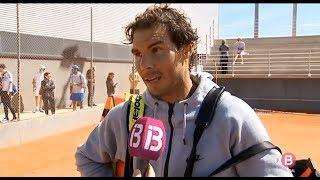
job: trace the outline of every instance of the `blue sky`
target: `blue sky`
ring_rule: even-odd
[[[219,11],[219,38],[225,38],[225,39],[238,37],[249,38],[253,38],[254,20],[254,13],[255,3],[250,3],[246,4],[242,3],[240,4],[220,4]],[[292,4],[286,3],[279,4],[263,3],[259,3],[259,37],[272,37],[291,36],[292,10]],[[310,35],[320,35],[320,3],[308,4],[298,3],[297,24],[297,36]]]

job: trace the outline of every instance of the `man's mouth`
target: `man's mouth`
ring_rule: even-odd
[[[145,78],[145,80],[149,83],[154,83],[158,82],[161,78],[161,76],[156,76],[158,77]]]

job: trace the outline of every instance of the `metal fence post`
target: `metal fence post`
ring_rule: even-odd
[[[205,51],[206,55],[206,61],[207,59],[207,53],[208,55],[207,51],[208,47],[207,49],[208,45],[207,41],[208,37],[207,39],[207,33],[206,35],[206,45],[205,43],[206,49]]]
[[[92,109],[93,105],[93,92],[94,94],[93,89],[94,78],[93,76],[94,72],[93,74],[93,10],[91,6],[91,57],[90,66],[91,72],[90,70],[91,74],[91,79],[92,77],[90,84],[90,92],[92,93],[89,93],[90,99],[89,104],[90,102],[90,106]]]
[[[310,49],[309,52],[308,65],[308,77],[311,77],[311,70],[310,66],[311,54],[312,49]]]
[[[19,7],[19,3],[17,3],[16,6],[17,23],[17,81],[18,97],[18,112],[17,117],[19,121],[20,119],[20,115],[21,107],[20,109],[21,104],[20,93],[21,92],[20,89],[21,89],[20,86],[20,55],[21,42],[20,41],[20,24]]]
[[[271,62],[270,57],[270,48],[268,51],[268,76],[269,78],[271,76],[270,63],[271,65],[270,60]]]
[[[211,27],[210,25],[209,34],[209,54],[211,51],[211,35],[212,37],[211,32]]]
[[[234,72],[235,58],[234,51],[232,54],[232,77],[236,76],[235,75]]]
[[[216,60],[213,56],[213,59],[215,67],[215,73],[216,85],[218,82],[218,74],[217,69]]]

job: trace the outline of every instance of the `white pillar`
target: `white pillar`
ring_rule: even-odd
[[[292,36],[295,37],[296,35],[296,29],[297,15],[297,3],[293,3],[292,19]]]
[[[257,3],[255,3],[255,12],[254,27],[254,38],[258,38],[259,32],[259,4]]]

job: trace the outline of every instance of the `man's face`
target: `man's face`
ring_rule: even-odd
[[[4,69],[2,68],[0,68],[0,73],[3,73],[4,71]]]
[[[141,77],[146,85],[149,91],[152,95],[159,96],[168,95],[174,91],[178,81],[180,80],[183,75],[182,67],[181,58],[180,54],[175,45],[170,39],[168,32],[165,27],[155,27],[157,28],[141,29],[136,30],[133,36],[133,43],[132,52],[135,58],[135,65],[138,72]]]

